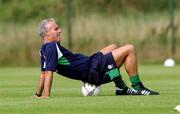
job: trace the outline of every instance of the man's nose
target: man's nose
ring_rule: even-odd
[[[57,31],[60,33],[63,31],[60,29]]]

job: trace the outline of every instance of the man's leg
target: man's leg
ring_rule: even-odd
[[[119,66],[117,67],[116,63],[114,63],[115,67],[114,65],[115,68],[110,70],[111,71],[106,72],[106,73],[103,80],[103,84],[106,83],[111,82],[109,81],[114,81],[116,86],[118,90],[116,91],[116,95],[137,95],[137,92],[127,87],[127,86],[122,79],[122,77],[119,71]],[[107,56],[105,55],[117,49],[118,47],[117,45],[113,44],[110,45],[100,50],[101,53],[102,51],[103,55]],[[114,60],[113,56],[111,60],[113,60],[114,62]]]
[[[100,52],[104,53],[102,54],[105,55],[117,49],[118,47],[118,46],[114,44],[110,44],[112,45],[109,45],[106,47],[100,50]],[[123,81],[122,78],[121,74],[120,73],[119,71],[119,76],[112,79],[114,81],[116,85],[116,87],[119,86],[123,87],[121,86],[126,86]],[[106,78],[108,77],[106,76],[105,76]],[[105,79],[107,80],[109,79]],[[119,67],[118,66],[118,68],[119,68]],[[106,75],[106,74],[105,73],[105,75]],[[107,81],[107,82],[108,82],[109,81]]]
[[[106,47],[100,50],[101,54],[102,52],[104,56],[106,54],[110,52],[111,52],[116,49],[118,48],[118,46],[114,44],[110,44],[112,45],[109,45]]]
[[[135,50],[133,45],[126,45],[122,47],[118,48],[117,45],[113,44],[110,45],[106,47],[99,51],[102,52],[104,55],[110,52],[112,52],[114,58],[118,68],[120,68],[123,63],[125,63],[125,66],[126,70],[130,77],[133,76],[137,75],[138,68],[136,56]]]
[[[121,67],[122,65],[123,64],[124,64],[126,71],[128,74],[130,78],[132,85],[133,88],[137,90],[146,90],[146,91],[142,93],[141,91],[141,94],[147,95],[152,94],[156,95],[154,94],[160,94],[157,92],[155,92],[148,89],[143,86],[140,80],[138,73],[138,68],[137,61],[136,52],[134,46],[130,44],[126,44],[128,45],[123,46],[112,51],[112,54],[116,63],[117,67]]]
[[[129,76],[133,76],[138,74],[138,68],[136,54],[135,50],[133,45],[129,44],[126,45],[121,47],[117,49],[112,51],[112,54],[116,63],[118,67],[121,67],[123,63],[125,66],[125,68],[127,72],[129,75]]]

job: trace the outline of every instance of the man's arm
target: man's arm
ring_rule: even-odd
[[[39,83],[38,86],[37,91],[35,95],[37,96],[35,97],[41,97],[42,95],[42,94],[44,87],[45,76],[45,72],[43,70],[40,75]]]
[[[43,71],[45,72],[41,72],[41,74],[39,82],[38,89],[35,95],[36,95],[36,98],[48,98],[50,96],[51,88],[53,77],[53,72],[51,71]],[[44,96],[42,96],[43,88],[44,90]]]
[[[53,72],[51,71],[45,71],[45,76],[44,89],[44,97],[49,97],[50,95],[52,82],[53,80]]]

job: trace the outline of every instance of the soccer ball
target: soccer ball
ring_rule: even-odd
[[[97,86],[93,84],[88,84],[90,83],[85,82],[82,87],[81,89],[81,93],[82,91],[83,96],[98,96],[99,95],[101,90],[101,86]]]
[[[171,67],[175,66],[175,63],[174,59],[170,58],[168,59],[164,62],[164,66],[167,67]]]
[[[175,108],[176,111],[180,112],[180,105],[177,105]]]

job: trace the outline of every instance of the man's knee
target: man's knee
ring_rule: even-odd
[[[115,44],[110,44],[110,47],[113,49],[117,49],[119,47]]]
[[[135,46],[131,44],[126,44],[125,46],[128,51],[135,51]]]

